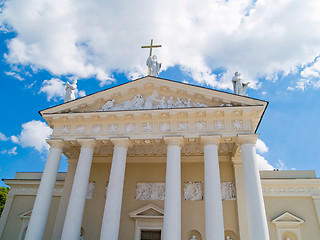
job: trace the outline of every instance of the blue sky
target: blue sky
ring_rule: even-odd
[[[47,152],[47,146],[44,139],[50,135],[50,131],[37,111],[63,102],[63,85],[74,78],[78,79],[78,98],[145,75],[147,70],[145,64],[149,51],[139,47],[149,43],[151,38],[163,48],[154,50],[163,66],[160,77],[231,92],[231,79],[235,71],[240,71],[244,79],[251,82],[247,92],[248,96],[269,101],[269,105],[258,130],[261,140],[257,146],[258,158],[261,168],[268,169],[272,167],[283,169],[314,170],[320,175],[318,148],[320,130],[320,30],[320,4],[318,0],[304,1],[291,0],[283,1],[263,0],[253,1],[245,0],[213,1],[205,0],[200,6],[192,1],[185,1],[184,5],[170,1],[163,1],[161,5],[154,3],[114,1],[102,2],[73,1],[13,0],[1,2],[0,29],[0,78],[2,89],[0,96],[1,105],[0,132],[0,178],[13,178],[15,171],[43,171]],[[60,171],[65,171],[68,166],[64,157],[60,166]]]

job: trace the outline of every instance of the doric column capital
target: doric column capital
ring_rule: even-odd
[[[84,147],[93,149],[96,145],[96,140],[93,138],[86,138],[84,139],[77,139],[77,141],[81,146],[81,148],[85,148]]]
[[[205,136],[200,136],[201,143],[204,145],[217,145],[217,147],[220,143],[220,141],[221,135],[203,135]]]
[[[123,147],[127,149],[128,149],[132,144],[129,138],[127,137],[120,137],[118,138],[110,138],[110,140],[114,146],[115,147]]]
[[[253,144],[253,146],[256,142],[259,136],[258,134],[239,134],[237,137],[236,143],[240,145],[240,146],[244,144]]]
[[[166,145],[169,146],[174,145],[182,147],[184,142],[184,138],[181,136],[167,136],[163,137],[163,139]]]
[[[46,141],[50,146],[50,148],[57,148],[62,150],[64,148],[65,144],[65,142],[61,139],[46,139]]]

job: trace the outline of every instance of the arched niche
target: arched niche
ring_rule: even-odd
[[[226,230],[225,233],[225,240],[238,240],[237,236],[234,232],[230,230]]]
[[[186,239],[190,240],[194,239],[198,240],[202,240],[202,237],[200,232],[196,230],[190,230],[187,235],[189,237]]]
[[[282,236],[282,239],[280,240],[298,240],[298,238],[295,233],[287,231],[288,232],[284,232]]]

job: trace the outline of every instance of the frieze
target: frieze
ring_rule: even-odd
[[[234,182],[221,182],[221,188],[222,196],[222,200],[236,200],[236,187]]]
[[[165,196],[165,183],[137,183],[136,188],[136,195],[135,199],[138,200],[164,200]]]
[[[153,94],[147,97],[144,97],[139,93],[134,96],[132,100],[127,100],[118,104],[114,98],[105,102],[100,111],[105,111],[126,110],[130,110],[153,109],[162,109],[179,108],[202,107],[208,107],[207,105],[202,103],[196,102],[192,102],[190,98],[186,99],[187,98],[178,98],[180,97],[175,98],[171,96],[167,98],[164,96],[160,97],[156,90]]]
[[[184,200],[195,201],[203,200],[203,183],[199,182],[189,182],[184,185]]]

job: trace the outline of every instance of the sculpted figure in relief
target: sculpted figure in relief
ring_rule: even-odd
[[[142,95],[140,94],[138,94],[133,98],[132,103],[134,107],[134,109],[143,109],[144,99]]]
[[[68,81],[65,88],[66,93],[65,91],[65,93],[64,102],[68,102],[72,100],[75,100],[75,92],[77,88],[77,81],[78,80],[74,79],[71,85]]]
[[[160,104],[156,107],[159,108],[167,108],[167,103],[164,96],[160,99],[155,99],[155,101],[156,101]]]
[[[153,57],[148,57],[147,62],[148,63],[146,63],[150,70],[150,71],[149,75],[152,76],[157,77],[159,73],[161,66],[161,62],[160,64],[157,60],[157,56],[155,55],[151,56]]]
[[[174,106],[174,101],[172,96],[171,95],[167,102],[167,108],[173,108]]]
[[[103,105],[102,109],[103,111],[107,111],[113,107],[115,102],[115,99],[113,99],[108,101]]]
[[[234,92],[235,94],[244,96],[246,91],[249,84],[249,82],[245,83],[243,83],[243,80],[240,73],[239,72],[235,72],[235,75],[232,80],[233,84]]]

